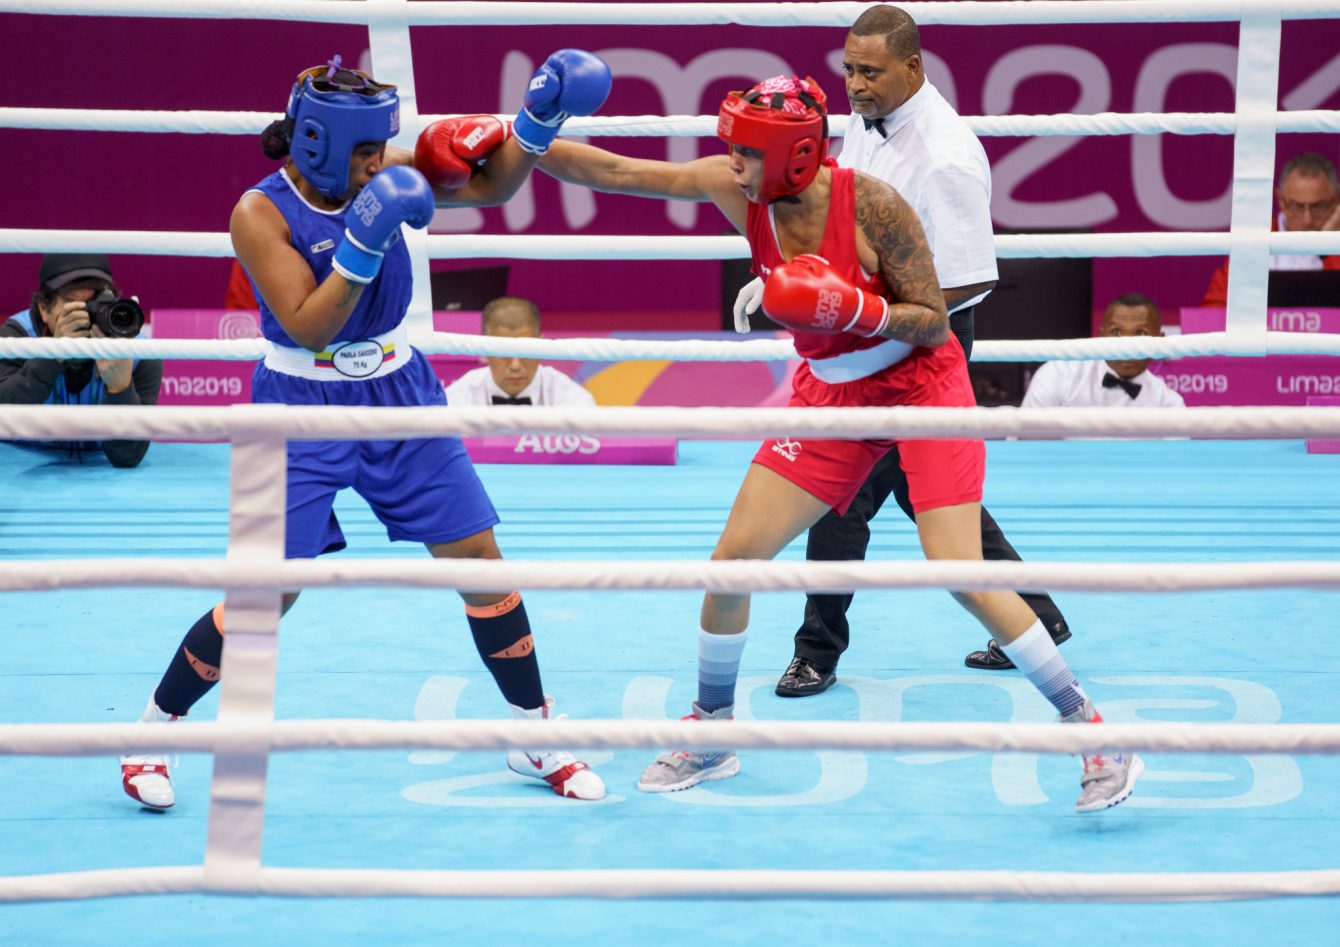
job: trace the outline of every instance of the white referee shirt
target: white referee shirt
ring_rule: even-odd
[[[1148,407],[1185,407],[1184,399],[1158,376],[1146,371],[1129,380],[1141,386],[1134,399],[1122,387],[1103,387],[1102,380],[1111,370],[1104,360],[1091,361],[1055,361],[1042,364],[1033,377],[1022,401],[1022,407],[1111,407],[1115,408]]]
[[[887,138],[873,128],[867,130],[860,115],[850,114],[838,165],[861,171],[892,185],[915,210],[925,230],[940,286],[950,288],[998,280],[990,209],[991,173],[984,150],[970,128],[928,80],[909,100],[883,120]],[[961,302],[960,309],[978,302],[983,296]]]
[[[595,399],[589,391],[557,369],[541,364],[532,381],[517,397],[530,398],[533,405],[540,406],[587,407],[595,405]],[[509,397],[506,393],[495,384],[488,365],[466,373],[446,388],[446,395],[450,406],[492,406],[494,396]]]

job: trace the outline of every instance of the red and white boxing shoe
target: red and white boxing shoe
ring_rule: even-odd
[[[603,799],[607,790],[600,777],[585,763],[575,759],[569,752],[552,750],[533,752],[514,750],[509,752],[507,760],[509,769],[521,775],[546,781],[557,795],[567,798],[591,801]],[[544,706],[529,711],[510,704],[515,719],[562,719],[567,715],[552,716],[553,698],[546,696]]]
[[[166,810],[175,804],[175,795],[169,773],[169,757],[164,754],[121,755],[122,785],[127,795],[145,807],[156,810]],[[176,721],[178,717],[160,710],[151,696],[140,722],[163,723]]]

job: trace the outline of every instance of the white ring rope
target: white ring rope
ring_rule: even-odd
[[[493,720],[415,721],[324,718],[257,723],[185,722],[179,725],[147,727],[136,723],[96,724],[0,724],[0,755],[43,756],[94,756],[129,751],[214,752],[241,738],[261,737],[272,751],[423,749],[486,751],[514,749],[616,749],[661,748],[709,749],[722,746],[724,731],[732,748],[775,750],[911,751],[932,750],[1074,754],[1104,750],[1220,754],[1340,754],[1340,724],[1138,723],[1082,727],[1053,723],[998,722],[887,723],[844,721],[732,721],[706,728],[690,720],[504,721]]]
[[[548,871],[520,870],[408,871],[333,869],[257,868],[243,883],[211,876],[206,868],[183,866],[55,873],[42,875],[0,877],[0,901],[47,901],[139,895],[206,893],[283,897],[584,898],[610,899],[787,900],[822,898],[830,900],[957,900],[1090,902],[1191,902],[1340,895],[1340,871],[1141,873],[1137,874],[1015,871],[816,871],[665,869],[624,869]]]
[[[1340,437],[1340,407],[1200,407],[1177,412],[1153,407],[1115,411],[1099,407],[1047,408],[981,407],[727,408],[627,407],[377,407],[355,408],[269,404],[236,404],[229,406],[104,406],[9,405],[0,414],[0,439],[60,440],[114,437],[186,440],[357,440],[537,434],[612,436],[724,437],[738,439],[815,436],[838,439],[903,438],[938,439],[1028,437],[1093,437],[1283,439]]]
[[[1218,355],[1243,356],[1284,355],[1340,355],[1340,333],[1268,332],[1248,337],[1221,332],[1163,337],[1092,338],[1053,340],[982,340],[974,344],[972,362],[1012,362],[1053,360],[1179,358]],[[414,339],[415,346],[427,354],[516,357],[556,360],[611,361],[664,360],[695,362],[784,361],[798,358],[792,342],[784,339],[728,340],[576,339],[523,339],[444,333]],[[253,361],[263,358],[269,344],[261,340],[36,338],[0,337],[0,358],[142,358]]]
[[[863,2],[776,3],[664,3],[440,2],[410,2],[407,15],[409,25],[683,25],[732,24],[769,27],[831,26],[848,27],[870,4]],[[1027,2],[964,2],[912,2],[900,4],[919,24],[978,26],[1024,24],[1236,22],[1253,9],[1277,9],[1283,19],[1340,19],[1340,8],[1331,0],[1182,0],[1174,5],[1163,0],[1031,0]],[[370,17],[365,4],[334,0],[194,0],[188,5],[176,0],[119,0],[113,15],[126,17],[239,18],[366,25]],[[0,0],[0,12],[77,15],[109,15],[105,0]]]
[[[360,559],[283,560],[272,565],[220,559],[108,558],[14,561],[0,571],[0,592],[120,587],[231,589],[277,592],[287,588],[355,587],[449,589],[481,593],[507,587],[534,590],[705,590],[717,593],[801,590],[843,592],[865,589],[1038,589],[1141,594],[1269,588],[1340,588],[1340,563],[1329,561],[1217,563],[1097,563],[970,561],[677,561],[378,560]]]
[[[1142,592],[1269,587],[1340,587],[1340,564],[1328,562],[1197,564],[658,562],[285,561],[274,524],[285,440],[516,433],[772,436],[778,431],[834,437],[1060,435],[1299,437],[1340,435],[1340,408],[1133,409],[730,409],[366,409],[354,411],[252,405],[229,408],[69,408],[13,406],[0,413],[0,437],[67,439],[111,435],[233,440],[229,557],[222,560],[105,559],[6,564],[0,590],[155,585],[224,588],[228,613],[239,616],[224,645],[230,662],[253,650],[257,659],[224,680],[218,723],[155,728],[138,725],[0,725],[0,754],[84,755],[167,748],[215,752],[215,779],[204,865],[0,877],[0,902],[179,892],[322,896],[746,898],[882,898],[1113,901],[1211,900],[1340,894],[1340,871],[1198,873],[633,871],[343,871],[265,868],[259,863],[265,758],[272,751],[336,748],[697,747],[722,738],[676,721],[556,721],[541,727],[517,722],[272,721],[279,590],[330,584],[460,588],[706,588],[712,590],[906,588],[1064,588]],[[111,12],[103,0],[0,0],[0,12],[268,19],[370,25],[407,47],[407,25],[736,23],[754,26],[848,26],[867,3],[490,3],[315,0],[125,0]],[[1223,753],[1340,753],[1340,725],[1143,724],[1080,728],[1050,724],[736,723],[728,725],[732,745],[757,748],[948,749],[1000,752],[1077,752],[1101,748]],[[1335,0],[1095,0],[980,3],[903,4],[921,24],[1241,22],[1241,47],[1278,34],[1278,19],[1340,18]],[[980,135],[1233,134],[1271,122],[1277,131],[1340,131],[1340,111],[1263,112],[1239,84],[1238,112],[969,117]],[[433,236],[424,241],[432,259],[734,259],[748,256],[742,238]],[[1080,340],[979,344],[981,360],[1307,351],[1336,354],[1336,337],[1257,331],[1155,340]],[[2,108],[0,127],[239,134],[254,134],[273,116],[262,113]],[[1016,235],[996,238],[1000,257],[1222,255],[1247,232],[1236,218],[1231,233]],[[233,256],[225,234],[0,229],[0,253],[105,251],[216,257]],[[635,340],[516,340],[543,357],[659,358],[678,350],[681,358],[728,360],[795,357],[787,342],[651,343]],[[41,340],[41,354],[258,358],[258,342]],[[570,122],[568,134],[708,136],[715,131],[710,116],[608,116]],[[1251,234],[1251,257],[1235,246],[1239,261],[1273,253],[1340,252],[1340,234]],[[421,333],[429,351],[513,354],[480,338]],[[1230,307],[1230,326],[1252,319],[1250,279]],[[1269,183],[1235,168],[1235,183],[1258,201]],[[1278,75],[1277,53],[1257,49],[1261,71]]]
[[[259,134],[278,113],[187,110],[93,110],[27,107],[0,107],[0,127],[50,130],[249,135]],[[963,116],[976,135],[987,137],[1105,136],[1140,134],[1234,135],[1238,127],[1234,113],[1103,113],[1083,114]],[[561,136],[654,137],[716,137],[717,129],[715,116],[596,116],[568,119],[560,132]],[[1340,110],[1293,110],[1278,112],[1277,122],[1280,133],[1340,132]],[[846,116],[831,116],[828,123],[831,137],[845,136]],[[461,113],[421,114],[418,121],[421,128],[439,119],[451,117]],[[511,120],[516,116],[497,112],[499,119]]]
[[[430,259],[496,258],[558,260],[673,260],[747,259],[750,255],[744,236],[546,235],[433,234],[426,237]],[[996,256],[1003,258],[1071,257],[1079,258],[1225,255],[1230,250],[1230,234],[1226,232],[1127,233],[995,235]],[[146,255],[233,257],[234,251],[227,233],[0,228],[0,253],[100,252],[106,251]],[[1340,253],[1340,231],[1270,233],[1268,245],[1271,254]]]

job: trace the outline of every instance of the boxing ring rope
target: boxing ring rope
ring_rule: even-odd
[[[1340,434],[1340,409],[1199,409],[1189,412],[989,409],[732,409],[729,415],[704,409],[452,409],[372,409],[354,412],[272,406],[225,408],[8,408],[0,417],[0,437],[152,436],[233,441],[228,555],[213,562],[108,559],[64,561],[61,588],[147,585],[224,588],[228,630],[218,722],[157,728],[134,725],[0,725],[0,755],[87,755],[148,748],[213,751],[215,767],[204,865],[0,877],[0,901],[29,901],[186,892],[345,897],[868,898],[1119,901],[1215,900],[1340,894],[1340,870],[1204,873],[671,871],[414,871],[275,869],[260,864],[266,760],[271,752],[342,747],[460,748],[701,746],[702,734],[679,722],[556,721],[538,727],[516,722],[274,721],[279,594],[284,588],[325,584],[428,587],[810,589],[949,587],[1114,589],[1145,592],[1213,588],[1340,587],[1340,565],[1328,562],[1243,563],[1232,566],[1023,563],[593,563],[461,562],[285,561],[282,538],[285,438],[405,438],[430,433],[674,433],[749,436],[820,431],[827,437],[1077,435],[1305,437]],[[1197,354],[1263,354],[1296,346],[1335,355],[1335,338],[1266,332],[1262,321],[1267,254],[1340,251],[1340,234],[1270,234],[1267,228],[1275,132],[1336,130],[1340,114],[1276,111],[1281,20],[1340,18],[1334,0],[1190,0],[1173,6],[1160,0],[1039,0],[1027,3],[902,3],[921,24],[1241,22],[1235,113],[970,117],[979,134],[1234,134],[1234,206],[1229,233],[998,236],[1000,256],[1145,256],[1228,252],[1232,265],[1227,332],[1203,338],[980,344],[980,357],[1114,357],[1192,347]],[[415,131],[428,119],[415,111],[407,27],[430,25],[735,23],[756,26],[848,26],[868,3],[759,4],[589,4],[288,0],[259,4],[242,0],[126,0],[115,16],[232,17],[367,25],[376,59],[392,64],[382,77],[402,86],[406,129]],[[1107,748],[1226,753],[1340,752],[1340,727],[1332,725],[1149,724],[1070,728],[1054,725],[735,723],[729,725],[733,745],[758,748],[985,749],[1019,752],[1074,752]],[[541,259],[722,259],[746,256],[739,238],[411,236],[411,250],[424,273],[428,259],[488,256]],[[124,129],[249,135],[263,124],[254,114],[132,112],[65,114],[71,110],[3,109],[0,126]],[[0,252],[104,250],[231,257],[226,235],[76,232],[0,229]],[[711,135],[710,117],[626,117],[570,123],[569,134]],[[108,341],[78,354],[190,352],[186,357],[257,358],[255,343],[208,342],[198,349],[173,340]],[[0,12],[106,15],[98,0],[0,0]],[[0,590],[55,588],[50,562],[6,565]],[[752,357],[788,358],[787,342],[724,343]],[[567,342],[538,340],[525,354],[588,351]],[[463,338],[420,334],[429,352]],[[513,348],[482,343],[478,353],[512,354]],[[66,354],[48,339],[41,354]]]
[[[687,260],[748,259],[749,253],[743,236],[557,235],[430,234],[426,240],[432,259],[463,259],[483,257],[553,260]],[[1224,255],[1230,248],[1231,234],[1216,232],[1141,233],[1041,234],[995,235],[994,244],[998,258],[1073,257],[1131,257]],[[0,253],[111,251],[147,255],[232,257],[234,253],[227,233],[0,228]],[[1340,251],[1340,232],[1271,232],[1267,245],[1271,254],[1328,253]]]
[[[1340,355],[1340,334],[1271,331],[1249,338],[1224,332],[1200,333],[1188,336],[1105,338],[1062,340],[1001,340],[977,342],[973,352],[973,362],[1196,357],[1212,355],[1248,356],[1279,355]],[[435,332],[429,338],[414,338],[415,346],[426,353],[599,361],[663,360],[736,362],[793,360],[797,358],[792,342],[778,339],[742,341],[611,339],[521,339]],[[255,361],[265,356],[267,345],[263,340],[35,338],[0,338],[0,358],[157,358]]]
[[[725,24],[770,27],[848,27],[871,3],[865,2],[779,3],[648,3],[452,2],[448,0],[419,0],[401,14],[410,26],[446,25],[467,26],[508,25],[688,25]],[[1331,0],[1184,0],[1175,6],[1159,0],[1032,0],[1010,3],[961,1],[898,3],[921,25],[983,26],[1032,24],[1236,22],[1262,9],[1289,19],[1340,19],[1340,11]],[[195,0],[185,9],[175,0],[119,0],[114,16],[179,18],[238,18],[365,25],[385,15],[385,7],[399,7],[400,0],[379,4],[374,0],[358,4],[342,0]],[[110,15],[101,0],[0,0],[0,12],[58,15]]]
[[[679,560],[608,561],[529,562],[525,561],[423,561],[389,564],[377,559],[293,560],[262,568],[240,564],[143,557],[13,562],[0,575],[0,591],[50,591],[80,588],[231,588],[265,590],[277,586],[293,588],[394,587],[486,592],[502,587],[536,590],[704,590],[716,593],[792,591],[842,592],[866,589],[1033,589],[1145,593],[1286,588],[1328,589],[1340,587],[1340,565],[1329,561],[1305,561],[1214,564],[1159,563],[1155,564],[986,561],[852,562],[844,564],[742,561],[687,563]]]
[[[262,438],[313,440],[547,434],[639,435],[755,439],[787,435],[848,439],[888,438],[953,439],[968,437],[1173,437],[1278,439],[1340,436],[1340,407],[1205,407],[1183,411],[1138,407],[1115,412],[1101,407],[1035,408],[993,407],[813,407],[695,408],[646,406],[571,408],[537,406],[344,408],[321,405],[236,404],[228,406],[137,406],[9,405],[0,415],[0,440],[82,439],[107,437],[188,440],[232,440]]]
[[[110,109],[91,111],[76,109],[25,107],[0,107],[0,127],[48,130],[258,135],[274,117],[273,113]],[[1102,113],[963,117],[978,137],[1114,136],[1135,134],[1234,135],[1238,126],[1234,113]],[[576,117],[565,122],[559,136],[648,137],[716,137],[715,116],[628,116]],[[1340,132],[1340,112],[1325,110],[1289,110],[1276,113],[1279,133]],[[846,120],[840,115],[828,119],[830,137],[845,137]],[[419,130],[440,119],[453,117],[461,113],[420,114]],[[499,118],[510,121],[516,117],[510,113],[496,113]]]

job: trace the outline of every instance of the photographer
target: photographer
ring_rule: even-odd
[[[136,336],[142,324],[142,312],[134,302],[120,299],[105,254],[53,254],[43,257],[39,273],[39,286],[27,311],[15,314],[0,326],[0,337],[106,338]],[[0,404],[128,405],[157,403],[162,376],[162,361],[145,359],[17,359],[0,359]],[[148,451],[148,440],[109,440],[95,443],[51,444],[77,451],[82,461],[82,449],[100,447],[114,467],[135,467]]]

